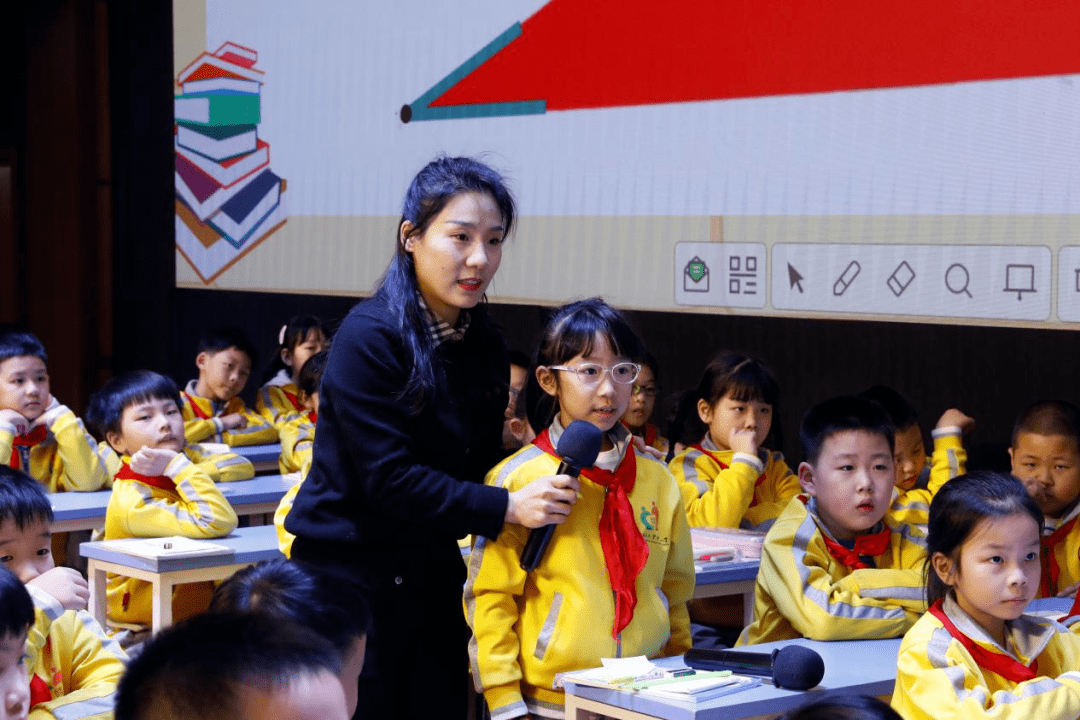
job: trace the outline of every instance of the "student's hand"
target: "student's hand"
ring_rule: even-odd
[[[663,459],[664,455],[663,451],[646,444],[644,438],[637,436],[632,436],[632,440],[635,447],[641,452],[649,455],[657,459]]]
[[[149,476],[159,476],[163,474],[166,467],[178,453],[173,450],[144,447],[131,456],[130,466],[133,471],[139,474]]]
[[[75,569],[66,567],[57,567],[49,570],[29,581],[26,585],[32,585],[52,596],[67,610],[84,610],[88,607],[89,592],[87,580]]]
[[[46,410],[39,415],[30,425],[31,430],[39,426],[50,427],[56,419],[66,408],[57,401],[54,396],[48,395],[45,399]]]
[[[248,423],[247,417],[239,413],[234,413],[220,417],[225,430],[232,430],[245,428]]]
[[[1063,589],[1058,592],[1057,597],[1069,597],[1071,598],[1076,596],[1078,589],[1080,589],[1080,581],[1067,587]]]
[[[8,409],[4,409],[0,411],[0,423],[7,424],[14,426],[16,436],[25,434],[29,428],[29,423],[27,419],[16,411]]]
[[[533,528],[551,524],[560,524],[566,520],[573,504],[577,501],[577,494],[580,488],[579,479],[566,475],[552,475],[538,478],[516,491],[510,493],[506,514],[505,521]]]
[[[729,435],[728,444],[732,451],[756,456],[758,448],[756,441],[756,430],[752,428],[744,428],[733,428]]]
[[[974,430],[976,425],[975,420],[956,408],[950,408],[944,412],[937,423],[936,428],[951,427],[960,427],[963,434],[967,434]]]

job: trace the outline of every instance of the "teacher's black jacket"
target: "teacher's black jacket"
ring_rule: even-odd
[[[382,292],[353,308],[335,335],[320,390],[320,408],[311,469],[286,520],[286,529],[296,535],[291,557],[324,567],[367,593],[375,627],[369,637],[358,718],[365,712],[390,712],[393,717],[417,716],[435,709],[442,714],[461,698],[438,697],[465,688],[466,633],[461,602],[465,571],[456,540],[469,533],[496,537],[503,524],[508,498],[505,490],[483,485],[483,476],[499,459],[509,372],[505,343],[481,306],[470,310],[471,321],[462,341],[444,341],[436,350],[437,387],[417,414],[411,397],[401,397],[413,361],[402,341],[395,312]],[[418,676],[415,664],[439,665],[448,677],[446,689],[431,686],[432,675],[421,672],[422,685],[410,686],[406,676]],[[371,678],[370,692],[397,696],[365,700],[364,678]]]

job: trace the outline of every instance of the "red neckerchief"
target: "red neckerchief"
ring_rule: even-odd
[[[22,435],[15,436],[9,465],[13,468],[25,471],[29,471],[29,467],[21,467],[22,463],[22,457],[25,451],[27,459],[26,465],[28,465],[29,450],[20,452],[20,448],[32,448],[46,439],[47,435],[47,429],[45,425],[39,425],[28,432]]]
[[[647,563],[650,550],[637,525],[627,494],[632,491],[636,480],[636,459],[633,447],[629,445],[617,469],[613,472],[594,467],[581,470],[581,474],[593,482],[608,489],[599,525],[599,535],[612,588],[615,594],[616,611],[613,632],[615,638],[632,620],[636,602],[636,579]],[[549,432],[545,428],[532,443],[552,456],[559,457],[549,439]]]
[[[304,407],[300,401],[298,395],[282,389],[283,394],[287,397],[298,413],[303,413]],[[317,419],[317,413],[314,411],[309,411],[307,414],[308,419],[314,424]]]
[[[1080,516],[1076,516],[1058,528],[1049,535],[1041,538],[1040,543],[1043,570],[1040,583],[1040,593],[1043,598],[1055,597],[1059,590],[1058,583],[1060,568],[1054,550],[1055,546],[1066,538],[1074,528]],[[1073,604],[1068,613],[1067,618],[1080,614],[1080,594],[1078,592]]]
[[[701,442],[690,446],[710,456],[716,462],[720,465],[721,469],[727,469],[731,466],[720,460],[717,453],[725,451],[712,451],[703,447]],[[755,492],[751,499],[749,507],[757,506],[758,502],[756,495],[756,488],[762,484],[767,479],[764,470],[755,482]]]
[[[852,570],[872,568],[862,560],[860,556],[879,556],[886,552],[890,546],[892,531],[886,524],[881,531],[857,536],[853,548],[848,548],[844,545],[828,537],[825,532],[820,533],[830,554],[837,560]],[[804,495],[799,495],[800,500],[806,505],[810,499]]]
[[[52,694],[46,682],[39,676],[35,673],[32,677],[30,683],[30,695],[29,706],[31,709],[40,704],[53,700]]]
[[[175,482],[170,478],[166,476],[147,476],[137,473],[131,469],[128,461],[124,461],[121,468],[114,477],[117,479],[124,479],[133,480],[150,486],[175,492],[176,488]]]
[[[282,389],[282,392],[291,403],[297,412],[303,412],[304,408],[299,399],[298,394],[292,393],[286,390]]]
[[[950,635],[959,641],[972,657],[979,667],[990,671],[1014,683],[1018,683],[1033,679],[1038,676],[1038,666],[1037,659],[1032,660],[1030,665],[1024,665],[1011,656],[984,648],[958,629],[947,616],[943,610],[942,600],[938,599],[927,611],[941,622]]]
[[[185,391],[183,393],[192,409],[193,414],[202,419],[210,419],[211,416],[201,409],[195,398]]]

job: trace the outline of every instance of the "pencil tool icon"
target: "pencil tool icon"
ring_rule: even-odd
[[[861,266],[856,260],[852,260],[841,274],[834,284],[832,293],[836,296],[842,296],[861,271]]]

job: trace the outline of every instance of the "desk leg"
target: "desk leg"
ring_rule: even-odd
[[[744,628],[752,624],[754,620],[754,590],[742,594],[743,602],[743,616]]]
[[[570,693],[566,693],[564,697],[565,704],[564,709],[564,716],[565,720],[585,720],[586,714],[581,709],[578,704],[578,698]]]
[[[152,631],[155,635],[162,628],[172,625],[172,606],[173,584],[169,582],[164,582],[159,574],[152,582]]]
[[[107,600],[106,595],[107,575],[105,571],[98,566],[96,560],[90,559],[88,563],[89,588],[90,592],[89,603],[89,612],[98,622],[102,628],[106,628],[107,612]]]

